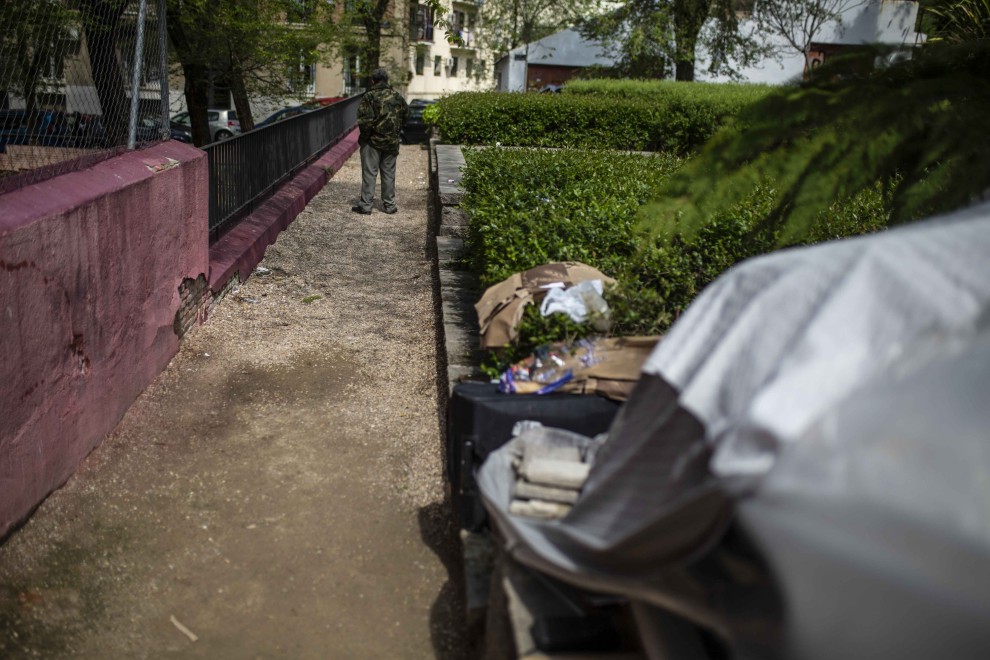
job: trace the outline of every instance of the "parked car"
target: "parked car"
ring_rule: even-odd
[[[138,124],[136,138],[138,142],[153,142],[161,139],[161,120],[159,117],[147,116],[141,119]],[[170,122],[169,131],[169,139],[185,143],[192,143],[192,138],[191,131],[182,125]]]
[[[255,125],[258,128],[280,122],[292,117],[298,116],[306,113],[316,108],[299,105],[301,106],[297,106],[287,107],[277,111],[262,121]]]
[[[402,129],[401,137],[403,144],[425,143],[429,138],[430,128],[423,119],[423,112],[425,108],[435,103],[435,100],[414,99],[409,102],[409,108],[406,121]]]
[[[0,110],[0,147],[10,144],[14,145],[35,144],[43,146],[68,146],[73,133],[73,116],[60,111],[48,110],[35,110],[33,115],[24,110]]]
[[[219,141],[227,139],[241,132],[240,124],[235,110],[219,109],[209,109],[207,113],[210,129],[211,141]],[[182,112],[175,115],[171,118],[171,124],[178,124],[180,128],[188,128],[191,134],[191,120],[188,112]]]

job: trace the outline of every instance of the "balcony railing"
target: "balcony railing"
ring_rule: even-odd
[[[355,96],[313,111],[245,133],[227,140],[203,147],[208,157],[210,194],[209,205],[209,229],[212,237],[216,237],[220,231],[248,213],[261,201],[269,196],[278,186],[345,136],[356,124],[359,96]]]
[[[474,29],[462,27],[455,24],[453,28],[453,33],[461,39],[459,44],[453,44],[454,48],[476,48],[476,37]]]

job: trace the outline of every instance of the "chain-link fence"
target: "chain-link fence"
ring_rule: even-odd
[[[168,138],[168,72],[164,0],[0,0],[0,192],[32,183],[136,146]]]

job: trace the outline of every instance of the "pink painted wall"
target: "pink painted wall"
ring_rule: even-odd
[[[180,344],[173,330],[181,280],[208,274],[208,176],[205,152],[175,141],[125,154],[93,166],[0,196],[0,539],[52,491],[65,482],[86,455],[114,428],[128,407],[168,363]]]

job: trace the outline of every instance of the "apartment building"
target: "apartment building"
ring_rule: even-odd
[[[409,2],[407,14],[408,36],[406,51],[409,72],[406,93],[408,99],[435,99],[454,92],[488,89],[493,87],[493,59],[480,38],[482,26],[481,2],[477,0],[455,0],[446,4],[449,10],[446,17],[453,25],[453,34],[459,37],[459,41],[449,42],[444,30],[434,27],[433,23],[435,18],[431,9],[427,6],[413,2]]]

